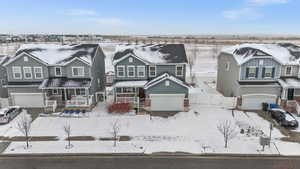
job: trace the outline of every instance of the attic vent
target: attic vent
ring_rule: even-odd
[[[26,56],[24,56],[24,62],[28,62],[28,57]]]

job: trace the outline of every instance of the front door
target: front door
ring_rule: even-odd
[[[290,89],[288,89],[287,98],[289,100],[294,100],[294,89],[292,88]]]

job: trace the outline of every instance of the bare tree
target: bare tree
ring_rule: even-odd
[[[118,121],[119,120],[117,120],[113,122],[112,125],[112,129],[111,133],[113,137],[114,143],[114,147],[116,147],[116,143],[118,139],[118,135],[120,131],[120,125]]]
[[[236,137],[237,133],[235,130],[235,126],[232,124],[230,120],[226,120],[218,124],[217,128],[222,135],[224,139],[225,147],[226,149],[228,146],[228,142],[232,139]]]
[[[17,124],[16,128],[25,136],[26,144],[26,148],[29,148],[29,136],[31,128],[31,123],[32,121],[29,115],[25,114],[22,114],[21,118],[20,119],[17,123]]]
[[[196,45],[195,45],[191,51],[191,55],[189,55],[188,59],[190,71],[190,76],[192,79],[191,78],[193,84],[194,82],[193,73],[193,69],[195,64],[197,60],[197,57],[199,50]]]
[[[70,136],[71,134],[71,128],[70,124],[67,124],[63,126],[64,131],[67,136],[68,144],[66,147],[66,148],[70,149],[68,148],[72,148]]]

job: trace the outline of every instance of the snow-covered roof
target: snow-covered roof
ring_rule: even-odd
[[[149,81],[121,81],[116,83],[115,82],[114,87],[142,87]]]
[[[298,88],[299,90],[300,86],[300,80],[299,80],[295,78],[282,78],[278,80],[278,81],[283,88]]]
[[[168,74],[169,73],[165,73],[161,75],[148,82],[144,87],[144,89],[147,89],[155,85],[160,83],[161,82],[165,80],[170,80],[178,84],[187,88],[189,88],[189,87],[186,83],[179,79],[173,76]]]
[[[41,84],[39,87],[40,89],[55,88],[85,88],[90,87],[91,81],[90,79],[81,79],[83,78],[75,79],[71,79],[63,77],[59,78],[53,78],[45,79]]]
[[[231,47],[224,48],[221,52],[227,53],[233,55],[238,64],[242,64],[246,62],[250,59],[254,57],[258,58],[261,57],[272,57],[276,60],[282,64],[287,65],[292,65],[299,64],[300,58],[300,47],[297,46],[292,44],[244,44],[240,45],[236,45]]]
[[[48,44],[24,44],[17,50],[16,55],[18,55],[24,52],[31,55],[44,62],[51,65],[64,64],[68,63],[70,61],[76,57],[81,59],[86,62],[90,64],[92,63],[92,58],[94,57],[98,44],[88,44],[70,45]]]
[[[8,108],[2,108],[1,110],[0,108],[0,113],[1,115],[5,114],[8,110]]]
[[[131,54],[137,57],[141,60],[148,63],[158,64],[177,63],[187,63],[187,58],[184,46],[183,44],[163,44],[155,45],[151,44],[145,45],[118,45],[116,48],[115,54],[113,59],[115,64],[117,63],[129,54]]]

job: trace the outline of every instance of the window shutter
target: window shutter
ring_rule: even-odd
[[[262,78],[266,77],[265,76],[265,66],[262,70]]]
[[[258,78],[258,70],[259,70],[257,66],[256,71],[256,78]]]
[[[249,76],[249,68],[247,66],[246,71],[246,78],[250,77]]]
[[[274,78],[275,74],[275,67],[273,67],[272,70],[272,78]]]

